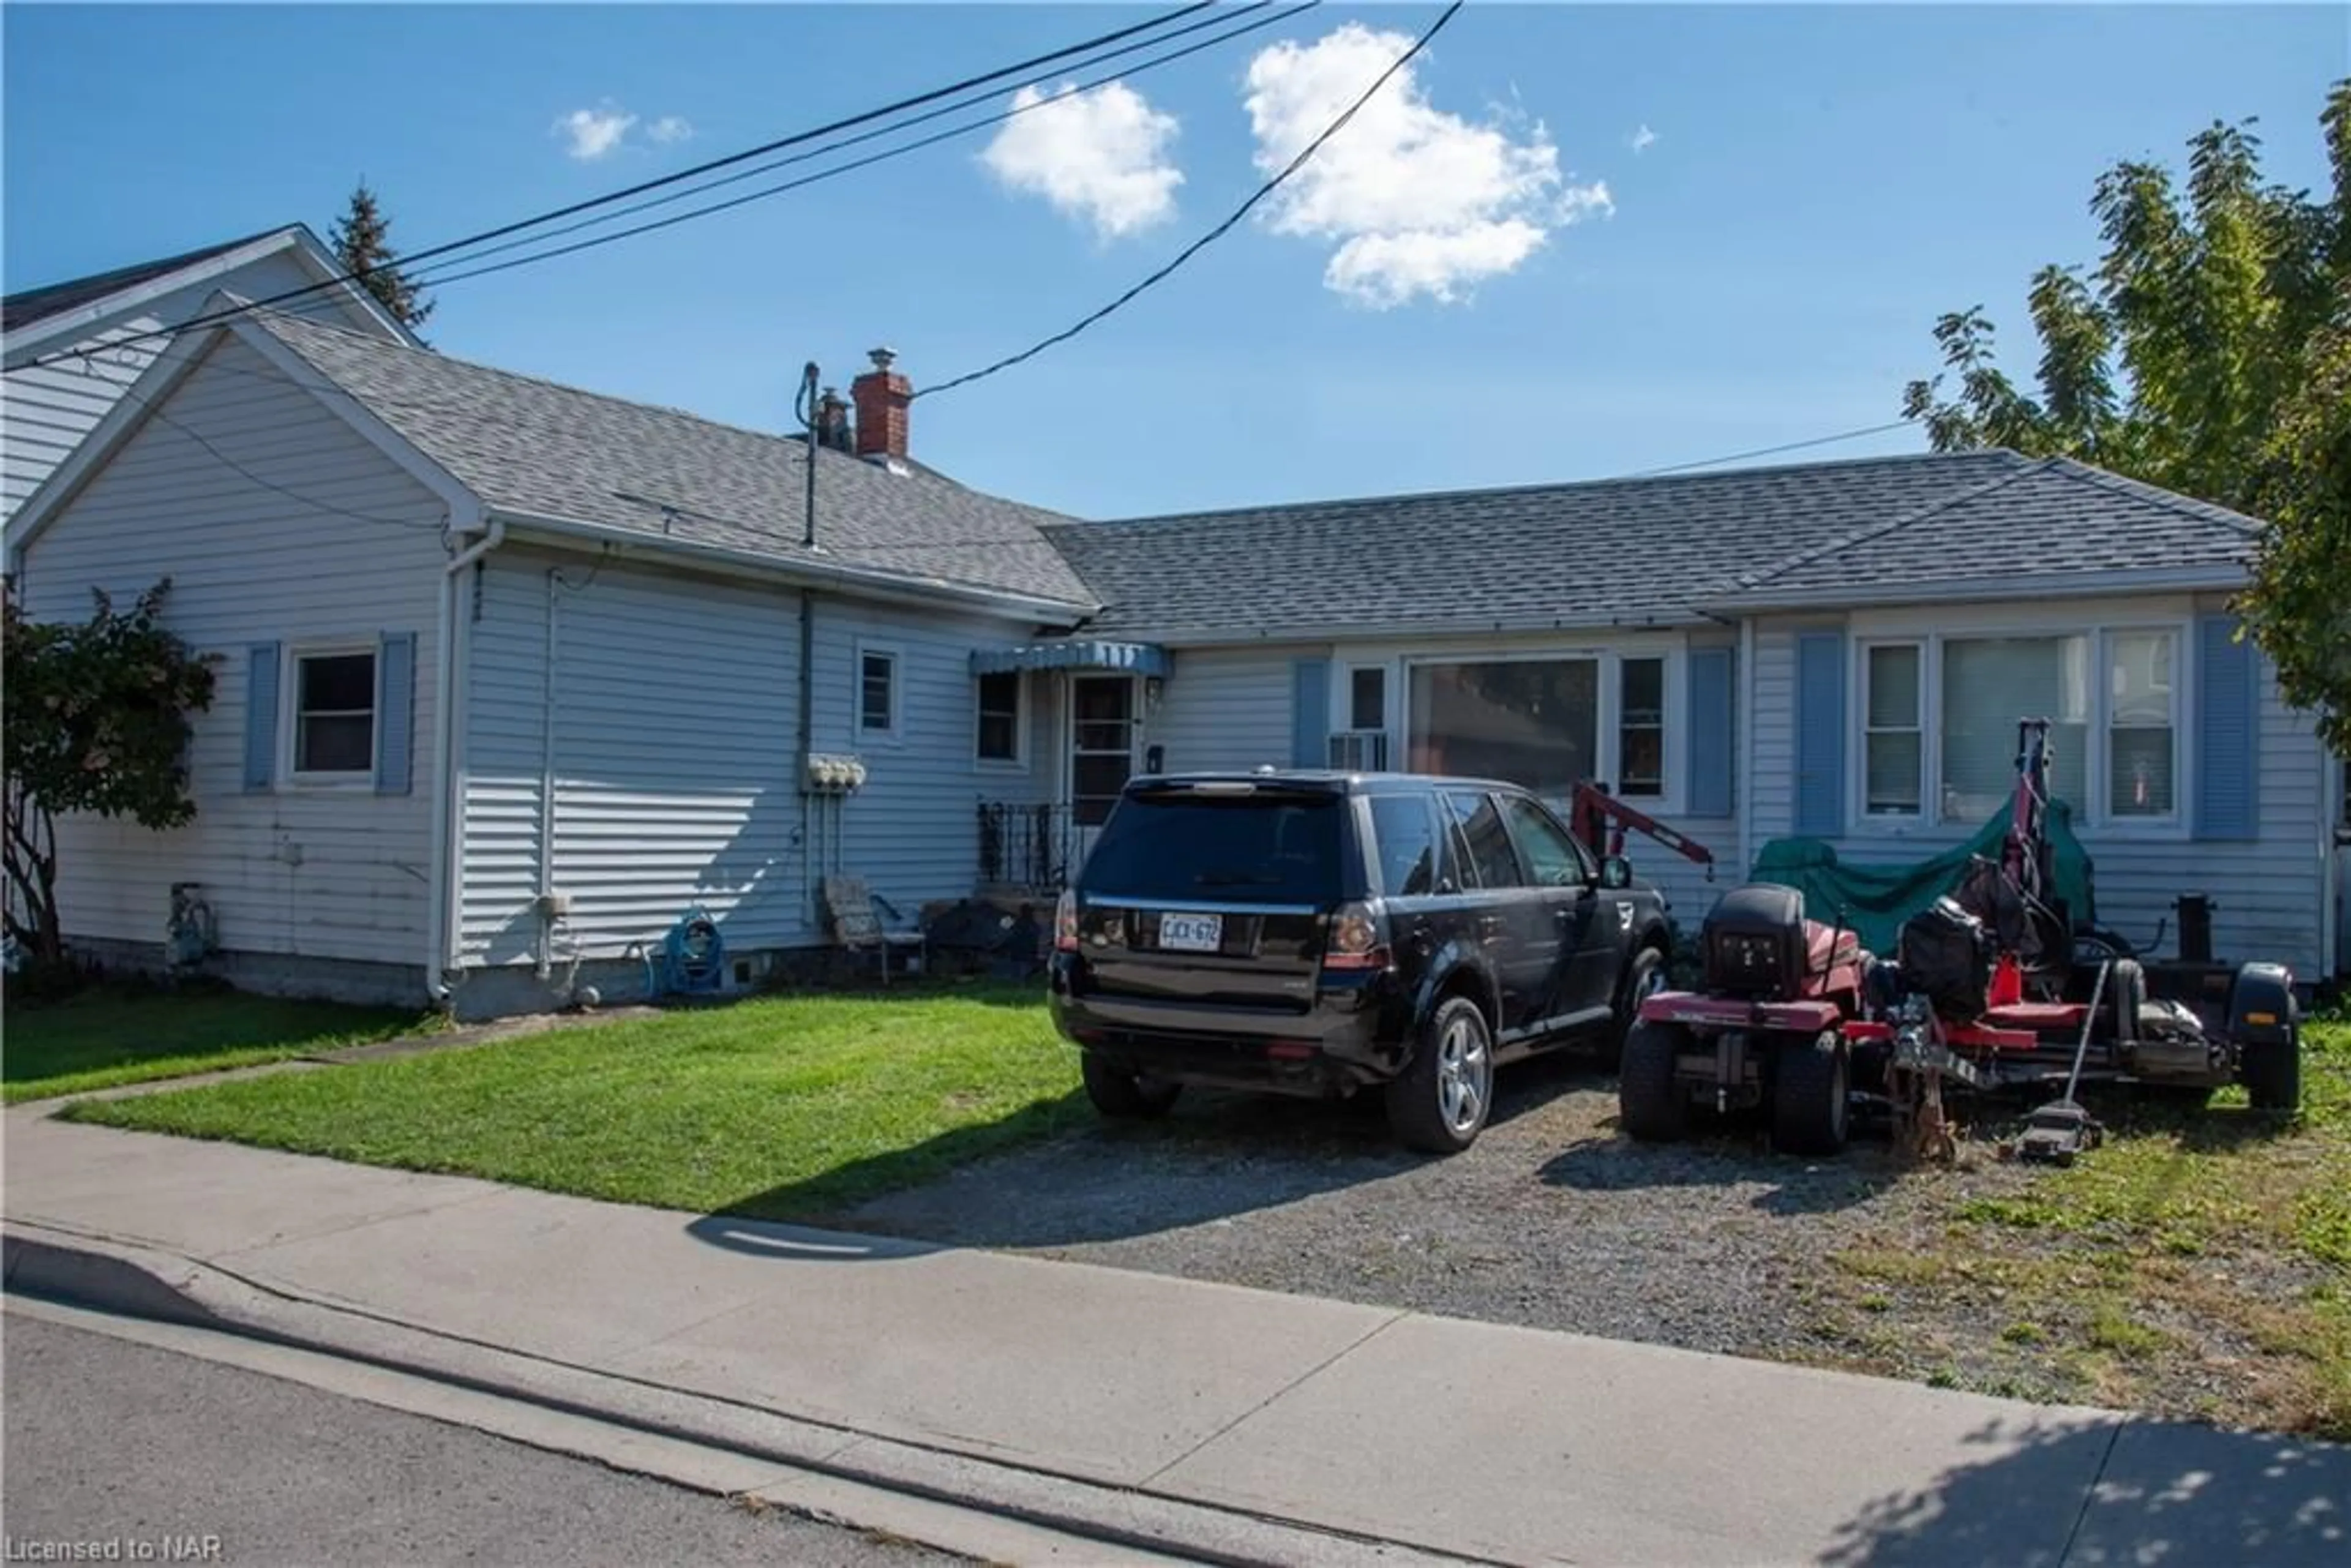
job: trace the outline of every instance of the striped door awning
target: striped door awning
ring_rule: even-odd
[[[1111,672],[1165,677],[1169,664],[1165,650],[1155,644],[1091,640],[1046,641],[1008,648],[976,650],[970,657],[974,674],[1057,669]]]

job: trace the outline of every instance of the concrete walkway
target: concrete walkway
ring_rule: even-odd
[[[136,1291],[252,1329],[401,1361],[708,1437],[715,1424],[760,1453],[1004,1507],[1136,1542],[1254,1562],[1399,1561],[1420,1552],[1511,1563],[1672,1565],[1923,1563],[1984,1565],[2339,1563],[2351,1560],[2351,1449],[1990,1398],[1862,1377],[1063,1263],[628,1207],[237,1147],[60,1124],[28,1105],[5,1117],[10,1286],[120,1299]]]

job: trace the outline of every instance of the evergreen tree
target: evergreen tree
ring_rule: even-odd
[[[420,328],[434,308],[398,266],[397,254],[387,242],[390,221],[382,214],[374,193],[363,179],[352,193],[346,214],[332,228],[331,246],[344,275],[355,277],[396,319],[413,329]]]

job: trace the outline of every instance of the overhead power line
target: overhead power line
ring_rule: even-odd
[[[1339,116],[1280,172],[1265,183],[1226,218],[1158,269],[1102,307],[1061,331],[983,368],[914,392],[917,398],[970,384],[1019,364],[1081,333],[1175,273],[1194,256],[1237,225],[1246,214],[1289,179],[1349,122],[1392,78],[1422,51],[1460,9],[1464,0],[1453,0],[1435,22]]]
[[[1659,476],[1844,442],[1904,428],[1918,422],[1906,418],[1819,437],[1743,451],[1712,458],[1630,473],[1618,477],[1630,479]]]
[[[374,267],[363,268],[228,309],[206,314],[141,335],[141,339],[162,338],[257,308],[280,305],[347,284],[359,283],[391,266],[406,269],[432,258],[458,252],[773,153],[785,148],[816,141],[1013,77],[1019,77],[1141,34],[1155,32],[1182,18],[1210,8],[1217,0],[1196,0],[1170,13],[838,120],[791,134],[680,171],[430,247]],[[69,349],[27,361],[26,369],[72,354]]]
[[[471,263],[497,251],[537,243],[700,192],[682,193],[545,234],[538,234],[461,258],[448,265],[459,270],[426,274],[415,280],[419,286],[440,287],[543,262],[679,225],[852,172],[1047,108],[1059,99],[1042,99],[956,125],[920,139],[737,196],[616,231],[606,232],[556,247],[477,267]],[[1321,0],[1303,2],[1129,68],[1096,78],[1074,89],[1082,94],[1111,82],[1127,79],[1239,37],[1282,22],[1319,5]],[[851,144],[846,141],[764,166],[760,172],[820,156]],[[722,181],[699,188],[703,192],[729,182]],[[893,126],[873,134],[886,134],[904,127]]]
[[[898,121],[833,141],[827,145],[740,169],[686,190],[675,190],[605,213],[475,249],[451,265],[468,267],[489,256],[557,238],[669,204],[900,132],[997,99],[1003,89],[999,87]],[[1078,85],[1070,96],[1136,76],[1315,7],[1322,0],[1308,0],[1275,16],[1221,33],[1211,38]],[[1174,40],[1267,9],[1274,0],[1252,0],[1251,4],[1218,8],[1221,14],[1115,47],[1071,66],[1071,70],[1084,70],[1120,57],[1165,46]],[[1008,120],[1029,110],[1017,109],[959,127],[948,134],[962,134]],[[892,156],[926,147],[946,137],[931,137],[893,151]],[[846,172],[880,160],[867,158],[826,173]],[[807,182],[795,182],[761,193],[775,193]],[[1029,107],[1041,109],[1056,99],[1049,98]]]

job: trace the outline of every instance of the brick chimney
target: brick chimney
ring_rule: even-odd
[[[861,457],[884,456],[904,460],[908,452],[909,411],[913,389],[909,379],[892,371],[895,352],[885,347],[869,351],[874,368],[854,379],[850,392],[855,407],[855,452]]]

